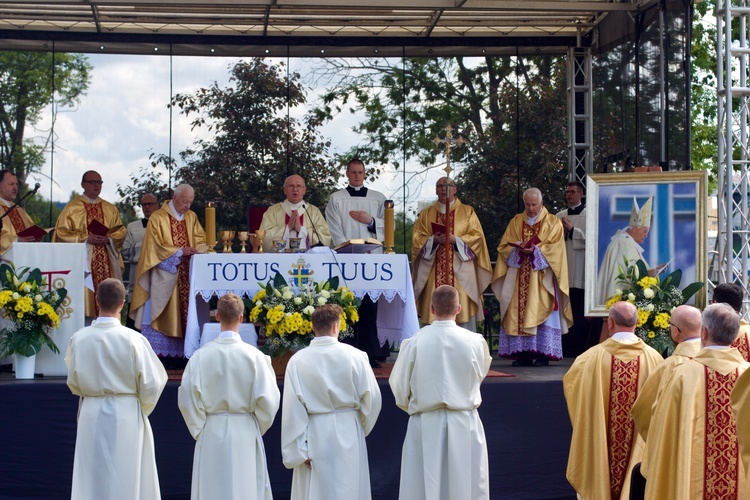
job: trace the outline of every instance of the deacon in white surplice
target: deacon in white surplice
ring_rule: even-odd
[[[481,335],[457,326],[454,319],[461,310],[457,290],[449,285],[442,285],[433,292],[431,308],[435,321],[401,343],[400,351],[389,380],[396,404],[410,415],[402,452],[399,498],[440,500],[489,499],[488,455],[484,429],[477,410],[481,403],[480,384],[489,371],[491,359],[486,341]]]
[[[167,381],[167,374],[145,337],[135,331],[122,326],[119,320],[125,297],[125,288],[120,280],[110,278],[101,282],[97,288],[96,297],[100,315],[92,325],[76,332],[70,339],[65,360],[68,368],[68,385],[73,394],[80,396],[71,497],[76,500],[133,499],[153,500],[161,498],[154,451],[154,442],[148,416],[154,408]]]
[[[309,346],[293,355],[286,370],[282,414],[282,455],[285,466],[293,470],[291,500],[326,500],[330,499],[367,500],[371,498],[369,468],[365,438],[373,428],[381,409],[381,394],[366,354],[338,341],[341,307],[329,304],[317,308],[312,315],[313,329],[316,335]]]
[[[195,352],[186,366],[178,393],[178,404],[191,435],[197,440],[194,453],[191,494],[191,500],[206,499],[272,499],[262,436],[272,424],[280,403],[280,395],[270,358],[254,347],[244,343],[238,334],[244,311],[243,300],[232,292],[219,298],[216,315],[221,324],[221,332],[218,337]]]

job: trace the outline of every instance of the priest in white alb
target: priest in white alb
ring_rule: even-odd
[[[457,326],[455,319],[461,309],[458,294],[454,287],[442,285],[433,292],[431,306],[434,322],[420,330],[410,339],[402,341],[399,354],[389,380],[397,406],[410,415],[402,452],[399,497],[403,499],[482,500],[490,498],[487,444],[483,426],[478,411],[481,401],[480,385],[489,371],[491,359],[486,341],[481,335]]]
[[[268,476],[265,450],[262,437],[272,424],[280,403],[280,395],[270,358],[254,347],[244,343],[238,332],[243,319],[244,305],[241,297],[229,292],[218,299],[216,316],[222,327],[218,337],[195,352],[186,366],[178,392],[178,404],[189,431],[196,441],[193,463],[191,499],[245,499],[272,500],[272,493]]]
[[[286,369],[282,413],[281,446],[284,465],[293,470],[291,500],[316,500],[330,499],[369,500],[371,495],[368,456],[365,438],[373,428],[381,409],[381,393],[365,353],[338,341],[341,309],[338,305],[329,304],[318,307],[311,315],[315,337],[308,346],[292,356]]]
[[[290,238],[300,238],[300,250],[306,250],[318,245],[331,246],[331,234],[327,224],[322,214],[318,208],[304,201],[306,187],[304,179],[298,175],[292,175],[286,178],[283,189],[286,199],[282,202],[270,206],[264,214],[259,229],[265,231],[263,242],[263,252],[275,252],[274,241],[284,241],[286,249],[290,249]]]
[[[152,432],[148,417],[156,405],[167,380],[167,374],[148,342],[141,334],[120,324],[120,315],[125,299],[125,288],[120,280],[110,278],[101,282],[97,288],[97,299],[100,315],[92,325],[76,332],[70,339],[65,360],[68,370],[67,384],[73,394],[80,397],[71,494],[71,498],[78,500],[122,499],[133,500],[159,500],[160,493]]]

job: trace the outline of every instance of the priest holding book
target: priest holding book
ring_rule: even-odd
[[[38,241],[38,238],[31,236],[19,236],[19,234],[26,229],[35,225],[31,218],[23,208],[18,206],[8,213],[14,202],[18,193],[18,184],[17,177],[11,170],[0,170],[0,206],[2,209],[2,214],[9,213],[2,219],[2,228],[0,231],[0,255],[3,255],[11,246],[15,241],[29,242]]]
[[[387,198],[382,193],[363,187],[366,176],[364,163],[359,158],[353,158],[347,165],[346,174],[349,184],[346,188],[335,192],[330,197],[325,210],[325,217],[331,234],[333,246],[337,247],[353,239],[359,239],[366,241],[373,238],[382,241],[384,236],[384,205]],[[354,336],[345,341],[367,353],[371,366],[375,368],[379,367],[378,358],[385,358],[389,355],[388,348],[381,347],[377,334],[377,305],[368,296],[364,296],[359,310],[360,321],[354,324]],[[382,253],[382,247],[377,247],[371,252]]]
[[[88,264],[86,285],[88,289],[85,295],[85,315],[88,319],[97,317],[99,312],[94,295],[99,284],[107,278],[122,279],[123,261],[120,253],[127,231],[121,220],[118,209],[112,204],[99,197],[103,183],[101,175],[94,170],[84,172],[81,183],[83,194],[75,197],[64,207],[57,220],[53,237],[53,242],[78,243],[87,243]]]
[[[525,210],[510,221],[498,247],[498,256],[491,287],[499,302],[502,320],[499,338],[499,356],[517,357],[514,366],[547,366],[549,360],[562,360],[561,336],[573,322],[569,298],[568,270],[563,226],[560,220],[543,206],[543,196],[539,189],[531,188],[524,191],[523,198]]]
[[[483,310],[483,293],[491,279],[492,269],[484,234],[479,220],[473,208],[462,203],[456,196],[457,189],[454,181],[447,177],[441,177],[436,184],[437,201],[419,214],[412,233],[412,274],[418,313],[423,324],[431,324],[434,318],[430,308],[433,290],[442,285],[451,285],[458,291],[461,308],[456,320],[459,326],[476,331],[476,321],[484,319]]]

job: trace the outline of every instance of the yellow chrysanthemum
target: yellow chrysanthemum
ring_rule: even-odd
[[[649,331],[647,335],[648,338],[652,339],[656,337],[656,335],[654,331]]]
[[[285,316],[283,310],[283,306],[279,305],[268,311],[267,317],[269,324],[274,325],[278,323],[283,320]]]
[[[656,315],[653,322],[655,327],[664,329],[669,328],[669,324],[670,314],[662,312]]]
[[[640,327],[648,321],[650,314],[648,311],[643,310],[639,310],[638,313],[638,320],[637,327]]]
[[[605,306],[608,309],[615,303],[621,300],[623,296],[619,295],[615,295],[606,301]]]
[[[356,309],[352,308],[349,311],[349,317],[352,323],[355,323],[359,321],[359,317],[358,312]]]
[[[0,293],[0,307],[4,307],[7,303],[11,301],[12,299],[13,292],[9,290],[5,290],[1,292]]]
[[[29,297],[24,297],[19,298],[16,302],[16,304],[14,308],[17,312],[21,313],[25,313],[30,312],[34,310],[33,300]]]
[[[250,317],[250,322],[256,322],[258,319],[260,315],[263,310],[263,306],[256,306],[251,310],[249,318]]]
[[[258,300],[262,300],[266,298],[266,290],[264,289],[260,289],[254,296],[252,300],[253,302],[257,302]]]
[[[658,282],[657,278],[649,276],[646,276],[642,278],[636,283],[643,288],[650,288],[655,286],[659,283]]]
[[[346,316],[344,313],[341,313],[340,318],[340,331],[344,331],[347,329]]]

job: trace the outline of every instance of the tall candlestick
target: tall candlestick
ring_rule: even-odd
[[[384,219],[384,241],[385,249],[384,253],[390,254],[395,253],[393,249],[395,242],[395,225],[394,204],[393,200],[385,200]]]
[[[205,211],[205,222],[206,238],[206,242],[209,247],[209,251],[213,252],[217,242],[216,235],[216,208],[214,207],[212,202],[208,202]]]

